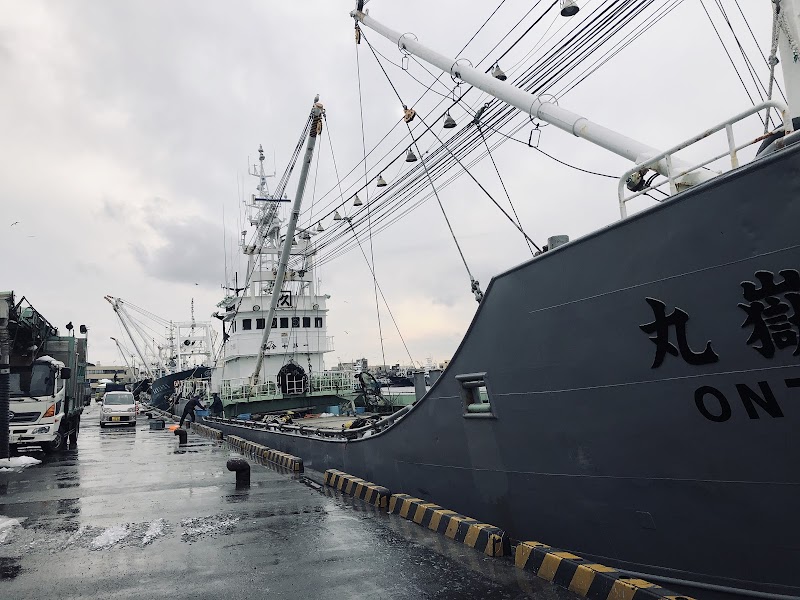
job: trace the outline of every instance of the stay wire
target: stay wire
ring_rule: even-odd
[[[723,48],[747,95],[750,100],[752,105],[755,105],[756,103],[752,96],[739,71],[718,30],[716,25],[706,7],[704,0],[700,0],[700,3],[720,42]],[[759,115],[759,117],[763,125],[768,125],[764,118]]]
[[[743,20],[749,31],[756,47],[758,47],[761,55],[768,67],[770,66],[769,61],[761,49],[759,45],[757,37],[756,37],[752,28],[744,13],[738,0],[734,0],[735,3],[741,15]],[[786,102],[786,98],[782,89],[776,80],[774,84],[777,88],[784,102]]]
[[[768,93],[767,89],[756,72],[756,70],[740,41],[738,36],[723,6],[719,0],[715,0],[716,4],[726,23],[739,49],[746,67],[750,75],[760,99],[763,101]],[[765,129],[769,129],[769,126],[776,127],[768,111],[765,118]]]
[[[487,150],[488,155],[495,170],[509,203],[520,230],[522,230],[522,226],[518,215],[509,194],[507,188],[492,154],[490,148],[482,130],[481,126],[478,122],[476,126]],[[530,241],[526,235],[525,240],[527,245],[532,255],[535,256],[533,248]]]
[[[463,164],[459,158],[453,153],[448,144],[445,144],[420,115],[416,115],[424,126],[427,133],[430,132],[439,142],[441,145],[478,186],[516,228],[520,231],[527,241],[531,243],[539,250],[541,250],[535,243],[502,207],[493,197],[488,191]],[[401,104],[405,106],[400,95],[377,56],[373,53],[378,63]],[[407,122],[406,124],[409,130],[409,134],[416,147],[417,143]],[[425,161],[422,161],[427,176],[430,180],[430,175]],[[365,36],[363,36],[371,50],[373,48]],[[436,193],[437,201],[440,199]],[[433,183],[431,179],[431,185],[433,188]],[[470,272],[468,266],[466,271]],[[456,236],[453,234],[454,240]],[[461,251],[459,246],[459,253]],[[444,210],[442,206],[443,214]],[[456,244],[458,245],[457,239]]]
[[[383,364],[386,365],[384,344],[378,298],[378,287],[374,269],[375,267],[374,250],[372,238],[372,229],[370,203],[368,189],[369,180],[366,154],[365,131],[363,112],[362,85],[360,73],[360,62],[359,45],[356,43],[355,48],[360,116],[362,146],[365,184],[363,189],[364,191],[366,204],[371,262],[371,266],[370,270],[373,275],[373,279],[376,310]]]
[[[464,255],[442,203],[427,167],[425,159],[421,152],[408,122],[405,122],[406,126],[413,145],[417,149],[417,153],[420,154],[420,160],[425,171],[426,176],[435,196],[459,254],[474,288],[474,285],[476,281],[470,270],[469,266]],[[381,69],[403,108],[407,108],[398,91],[371,45],[362,31],[362,37],[366,42]]]

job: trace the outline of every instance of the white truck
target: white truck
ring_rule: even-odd
[[[38,444],[45,452],[57,452],[66,448],[68,440],[71,445],[76,445],[85,396],[89,392],[86,377],[86,339],[69,336],[59,336],[57,330],[23,298],[17,303],[11,302],[9,329],[11,335],[10,360],[9,419],[9,447]]]

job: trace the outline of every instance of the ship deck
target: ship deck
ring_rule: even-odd
[[[119,599],[166,597],[175,598],[457,598],[473,597],[565,599],[578,597],[514,567],[510,560],[493,559],[419,526],[319,485],[323,475],[309,470],[299,477],[250,460],[251,488],[238,490],[224,463],[235,453],[227,447],[190,432],[184,447],[169,430],[150,430],[147,418],[140,416],[136,428],[99,430],[96,405],[84,411],[78,447],[58,456],[45,456],[35,449],[22,452],[44,462],[20,472],[0,472],[0,597],[14,599],[56,596],[63,598],[112,597]],[[55,568],[58,576],[43,576]]]

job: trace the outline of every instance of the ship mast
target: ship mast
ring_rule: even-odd
[[[272,322],[280,295],[295,233],[306,182],[312,160],[317,138],[322,129],[322,121],[323,107],[317,95],[311,113],[311,121],[307,144],[291,214],[287,225],[284,242],[271,295],[270,306],[265,321],[265,326],[254,371],[251,377],[252,384],[257,385],[259,381],[264,358],[271,329]],[[266,182],[262,177],[262,187]]]
[[[463,81],[527,113],[536,118],[612,152],[637,164],[643,163],[661,151],[591,121],[586,118],[536,96],[470,66],[459,60],[447,57],[419,43],[412,34],[402,34],[384,25],[368,15],[366,11],[356,9],[349,14],[355,19],[397,45],[401,50],[413,55],[449,74],[457,80]],[[690,170],[691,165],[672,157],[670,167],[665,159],[648,167],[667,177],[671,172]],[[714,177],[715,173],[698,170],[688,173],[677,180],[682,187],[696,185]],[[361,0],[358,4],[361,9],[366,2]]]
[[[778,47],[781,58],[780,63],[783,74],[789,111],[792,118],[800,117],[800,0],[767,0],[772,9],[774,22],[773,32],[778,34]]]

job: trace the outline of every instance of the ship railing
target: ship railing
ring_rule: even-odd
[[[249,378],[237,378],[239,379],[222,380],[220,387],[220,394],[223,404],[235,403],[255,397],[263,398],[282,397],[282,394],[275,381],[267,381],[254,385]],[[312,373],[310,380],[310,392],[347,393],[352,392],[354,372],[346,370],[340,371],[325,371],[318,373]],[[302,393],[302,386],[293,385],[294,389],[290,389],[287,393]]]
[[[669,186],[669,196],[655,199],[661,203],[678,193],[681,178],[727,156],[730,160],[730,171],[740,167],[738,154],[742,149],[761,142],[773,135],[773,133],[764,134],[737,145],[734,136],[733,125],[767,108],[775,108],[782,120],[784,133],[788,135],[794,131],[787,104],[777,100],[768,100],[754,106],[704,131],[657,155],[653,156],[631,168],[622,175],[618,184],[618,193],[621,219],[627,218],[626,202],[655,190],[662,192],[659,188]],[[726,132],[728,146],[727,150],[688,168],[673,171],[672,160],[674,154],[722,130]],[[639,178],[644,178],[646,172],[662,160],[666,163],[668,171],[667,178],[654,184],[647,184],[642,187],[636,186],[636,191],[630,191],[628,184]]]
[[[348,441],[379,433],[392,426],[406,415],[412,408],[411,404],[388,416],[367,425],[358,428],[338,430],[293,423],[288,424],[271,421],[267,422],[251,421],[221,417],[205,417],[206,421],[223,424],[248,427],[254,429],[305,436],[315,436],[335,440]]]
[[[279,396],[279,391],[276,383],[272,381],[267,381],[253,385],[249,378],[237,378],[239,379],[223,380],[220,386],[220,393],[223,404],[234,402],[242,401],[255,396],[260,397],[275,397]]]
[[[311,387],[313,392],[324,392],[343,393],[353,391],[354,371],[350,370],[337,370],[335,371],[324,371],[317,373],[313,373],[311,377]]]

